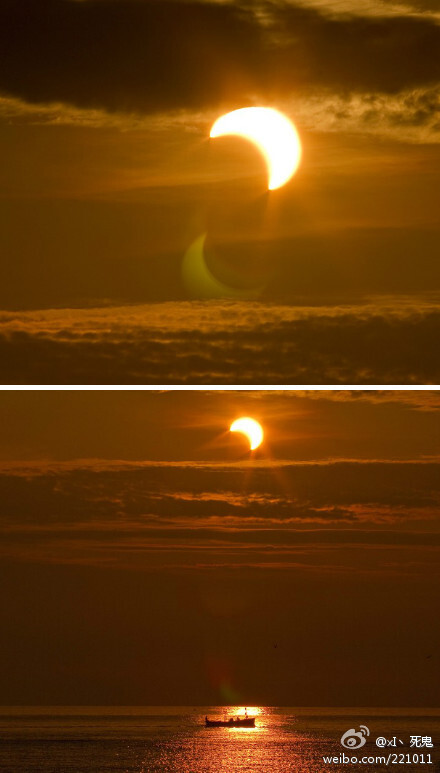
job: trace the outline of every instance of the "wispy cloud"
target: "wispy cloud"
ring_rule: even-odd
[[[393,138],[398,141],[425,143],[439,142],[440,136],[440,91],[437,85],[432,87],[402,90],[397,94],[385,95],[377,92],[365,93],[335,94],[327,90],[308,97],[294,99],[286,105],[288,111],[303,128],[313,131],[374,135]]]
[[[350,16],[373,17],[383,18],[387,16],[391,17],[396,16],[401,17],[410,14],[418,14],[428,16],[434,18],[439,18],[437,0],[365,0],[361,4],[353,0],[286,0],[293,5],[316,8],[325,15],[337,17],[340,16]]]
[[[436,86],[402,90],[396,94],[383,94],[379,92],[361,93],[335,93],[328,89],[320,89],[288,99],[280,99],[277,103],[295,122],[301,131],[342,133],[374,135],[410,143],[438,143],[440,139],[440,89]],[[158,140],[156,134],[179,131],[203,139],[207,136],[209,127],[218,115],[218,108],[195,111],[183,109],[146,116],[139,111],[124,112],[120,111],[109,112],[103,109],[76,107],[63,102],[34,104],[15,97],[0,96],[0,120],[17,124],[56,126],[73,126],[91,129],[111,129],[122,132],[142,132],[146,141]]]
[[[394,403],[401,405],[405,405],[416,410],[429,411],[437,412],[440,408],[440,392],[434,389],[424,390],[410,389],[412,390],[364,390],[360,389],[356,390],[332,390],[322,391],[308,390],[303,392],[296,390],[295,394],[299,396],[302,394],[310,400],[324,400],[340,402],[362,402],[375,404]],[[249,392],[251,398],[258,400],[258,393]],[[288,400],[288,394],[284,393]],[[280,395],[284,394],[280,391]]]

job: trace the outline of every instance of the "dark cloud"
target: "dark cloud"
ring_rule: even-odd
[[[0,11],[2,69],[0,79],[0,89],[33,102],[65,101],[84,106],[102,107],[112,110],[138,110],[147,112],[218,104],[224,101],[241,103],[257,92],[269,98],[313,87],[323,87],[340,90],[360,90],[394,92],[407,87],[436,82],[440,76],[438,53],[440,28],[432,19],[414,16],[372,17],[326,16],[314,10],[283,3],[265,3],[262,7],[267,22],[261,23],[253,5],[137,0],[91,0],[87,3],[62,0],[3,0]]]
[[[379,303],[369,306],[306,309],[256,304],[212,303],[172,303],[138,307],[3,314],[0,343],[1,381],[6,384],[310,384],[434,384],[440,380],[437,352],[440,327],[440,312],[431,306],[381,307]]]
[[[228,519],[239,517],[242,528],[263,518],[266,525],[292,520],[326,522],[343,519],[352,520],[368,511],[356,512],[357,507],[371,507],[367,520],[375,521],[377,513],[384,508],[395,508],[387,514],[399,523],[406,509],[425,508],[429,511],[438,505],[440,498],[439,464],[435,462],[344,462],[279,464],[275,462],[251,468],[246,464],[240,465],[191,463],[183,465],[162,463],[150,464],[80,464],[27,467],[0,471],[0,514],[3,521],[12,525],[35,523],[35,512],[38,524],[99,523],[116,518],[121,526],[135,522],[160,525],[169,521],[196,524],[201,520],[218,519],[218,525],[228,525]]]
[[[435,52],[439,44],[440,28],[435,21],[413,17],[329,17],[292,6],[284,6],[279,17],[288,38],[284,51],[279,51],[280,67],[280,77],[285,86],[297,82],[301,85],[315,85],[345,90],[396,92],[407,86],[436,82],[440,76],[440,69]]]
[[[175,107],[192,107],[217,101],[234,94],[241,94],[250,86],[249,73],[254,67],[259,70],[258,55],[261,50],[260,31],[252,16],[244,16],[235,6],[194,2],[141,2],[137,0],[79,3],[68,0],[42,0],[35,2],[2,2],[1,11],[3,77],[0,84],[3,89],[33,101],[67,101],[86,106],[102,106],[110,109],[155,111]]]
[[[203,464],[127,464],[98,462],[4,468],[0,474],[0,525],[4,557],[34,561],[94,563],[130,566],[131,560],[139,567],[156,569],[176,563],[188,567],[201,565],[284,564],[296,557],[308,566],[322,563],[320,551],[345,548],[391,550],[403,548],[435,550],[440,545],[436,514],[440,502],[439,463],[330,462],[325,464],[269,464],[252,468],[247,465]],[[352,564],[347,554],[344,559],[348,568]]]

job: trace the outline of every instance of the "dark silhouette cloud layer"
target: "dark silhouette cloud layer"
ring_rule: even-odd
[[[188,567],[199,565],[201,561],[235,565],[244,561],[283,567],[286,562],[297,560],[319,564],[321,549],[392,550],[403,548],[437,550],[440,545],[437,514],[440,501],[439,462],[337,462],[300,464],[273,462],[259,465],[239,464],[95,463],[44,464],[2,469],[0,473],[0,526],[3,536],[3,556],[38,561],[108,563],[130,566],[131,554],[136,566],[155,568],[181,562]]]
[[[0,14],[2,71],[0,77],[0,89],[33,102],[63,101],[83,106],[103,107],[112,110],[153,112],[178,108],[194,108],[246,99],[257,93],[269,98],[316,87],[340,90],[397,92],[401,89],[436,82],[440,76],[439,58],[440,28],[433,18],[410,15],[375,17],[325,15],[317,10],[287,3],[263,3],[258,7],[253,4],[184,2],[149,0],[89,0],[83,3],[66,0],[2,0]]]
[[[433,384],[440,382],[437,346],[440,330],[440,314],[433,305],[369,306],[299,308],[251,303],[245,305],[232,303],[188,303],[182,302],[120,308],[12,313],[2,314],[0,345],[1,381],[6,384],[294,384]]]

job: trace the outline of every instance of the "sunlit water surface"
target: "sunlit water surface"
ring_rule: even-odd
[[[332,770],[352,770],[373,771],[390,770],[434,772],[440,770],[440,712],[418,710],[350,709],[325,709],[261,708],[255,729],[204,728],[204,716],[221,717],[226,710],[218,707],[203,708],[185,707],[45,708],[0,709],[0,771],[11,773],[62,773],[70,771],[77,773],[135,773],[256,773],[315,773]],[[330,765],[323,762],[323,756],[341,754],[378,755],[386,753],[374,745],[378,735],[390,738],[396,736],[406,744],[394,750],[399,753],[431,752],[433,763],[378,765]],[[347,752],[340,744],[340,737],[347,729],[367,725],[371,732],[367,744],[356,752]],[[409,735],[433,736],[434,749],[409,749]]]

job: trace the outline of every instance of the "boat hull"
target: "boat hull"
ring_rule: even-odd
[[[255,717],[239,718],[231,718],[227,720],[211,720],[206,717],[205,722],[206,727],[228,727],[226,728],[245,727],[249,728],[251,727],[255,727]]]

